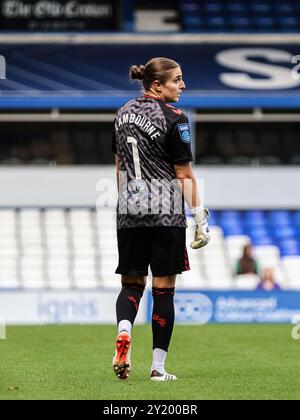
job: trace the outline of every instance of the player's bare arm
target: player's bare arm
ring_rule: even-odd
[[[198,249],[204,247],[209,243],[210,239],[209,231],[207,221],[209,214],[208,210],[204,208],[201,204],[199,192],[196,179],[190,162],[186,163],[174,165],[175,172],[179,183],[179,185],[185,200],[188,205],[193,216],[196,224],[196,228],[194,241],[190,244],[193,249]]]

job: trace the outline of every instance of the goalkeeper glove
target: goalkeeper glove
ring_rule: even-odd
[[[191,212],[193,216],[196,223],[196,228],[194,241],[191,242],[190,246],[194,249],[198,249],[203,247],[207,245],[209,242],[211,238],[209,234],[209,229],[208,225],[207,220],[210,216],[209,210],[207,208],[199,207],[197,208],[191,209]]]

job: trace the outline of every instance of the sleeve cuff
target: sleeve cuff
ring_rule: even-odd
[[[180,159],[172,160],[172,163],[178,164],[182,163],[186,163],[194,161],[193,157],[188,157],[190,158]]]

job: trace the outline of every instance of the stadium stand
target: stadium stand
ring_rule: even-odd
[[[0,154],[0,166],[13,165],[44,165],[51,166],[74,165],[109,165],[114,163],[109,144],[107,140],[112,134],[114,113],[103,112],[102,122],[99,116],[95,115],[93,120],[80,124],[74,115],[72,126],[68,122],[50,123],[51,115],[48,119],[44,116],[45,122],[35,121],[33,117],[34,124],[19,122],[12,124],[7,121],[1,123],[2,140]],[[196,164],[215,165],[245,165],[258,166],[299,165],[300,148],[299,135],[300,130],[299,123],[293,122],[289,123],[283,122],[256,124],[250,121],[251,123],[218,122],[214,123],[202,121],[196,123],[196,135],[197,139],[195,154]]]
[[[152,1],[138,0],[136,12],[141,12],[138,25],[134,20],[132,2],[127,0],[124,4],[123,25],[112,34],[93,34],[85,38],[82,33],[64,34],[34,34],[33,38],[19,35],[19,39],[1,34],[0,51],[9,63],[7,79],[1,85],[0,105],[1,133],[0,162],[2,171],[8,166],[60,166],[99,165],[99,172],[113,162],[110,142],[116,108],[139,93],[139,88],[128,84],[128,68],[133,63],[143,63],[152,56],[169,54],[183,64],[189,87],[180,104],[188,113],[194,133],[195,164],[232,170],[235,165],[248,167],[289,165],[298,166],[300,162],[299,119],[299,86],[291,77],[291,59],[299,44],[297,38],[290,41],[288,34],[300,32],[300,1],[242,0],[196,0],[160,1],[159,6]],[[0,289],[70,289],[119,288],[119,278],[113,274],[117,264],[117,248],[115,218],[113,214],[97,214],[94,208],[85,205],[81,208],[68,206],[47,207],[42,197],[37,207],[31,208],[11,203],[5,208],[0,208]],[[191,271],[180,276],[179,287],[187,289],[229,290],[233,289],[254,290],[258,282],[256,277],[234,277],[235,266],[245,244],[251,241],[261,270],[267,267],[275,268],[277,282],[285,289],[300,289],[300,210],[271,210],[272,203],[263,210],[239,210],[240,203],[232,210],[222,210],[221,203],[210,219],[213,242],[201,252],[190,252]],[[289,85],[255,89],[248,81],[272,82],[278,78],[282,80],[291,79]],[[222,79],[224,72],[230,76],[242,73],[247,83],[241,87],[233,87]],[[140,32],[175,31],[176,39],[166,36],[143,38]],[[237,67],[218,59],[227,50],[234,51],[232,60]],[[244,66],[247,61],[255,64],[256,72],[247,74]],[[284,39],[277,46],[267,34],[275,33]],[[257,38],[239,40],[243,33],[256,34]],[[224,43],[223,33],[236,35]],[[258,52],[263,46],[266,55],[260,56]],[[220,185],[216,182],[208,188],[217,189]],[[190,228],[187,243],[192,240]],[[270,73],[264,74],[267,65]],[[243,55],[246,47],[249,55]],[[257,196],[257,207],[261,199]]]
[[[287,33],[300,31],[300,20],[299,16],[300,2],[296,0],[291,1],[255,0],[231,0],[227,1],[221,0],[178,0],[178,6],[181,25],[183,30],[189,32],[202,32],[215,33],[219,32],[244,33],[272,33],[277,32]]]
[[[117,248],[114,212],[97,213],[93,208],[47,208],[23,209],[11,208],[0,210],[0,288],[7,289],[92,289],[102,287],[112,288],[119,287],[118,277],[113,274],[117,264]],[[243,276],[235,277],[235,267],[245,245],[250,242],[254,244],[255,255],[261,271],[265,268],[272,267],[275,271],[275,278],[283,289],[299,289],[300,251],[300,211],[233,211],[212,211],[211,222],[212,243],[200,253],[189,251],[192,270],[182,275],[177,287],[188,289],[254,290],[259,279],[252,276]],[[188,228],[187,243],[192,240],[193,230]]]

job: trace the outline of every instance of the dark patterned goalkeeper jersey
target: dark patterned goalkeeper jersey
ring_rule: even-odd
[[[193,160],[191,149],[191,135],[187,116],[181,111],[159,99],[149,96],[144,96],[128,102],[118,111],[115,121],[115,131],[113,137],[112,150],[118,157],[120,165],[119,199],[117,210],[117,229],[127,228],[160,226],[179,227],[187,227],[184,209],[184,200],[175,173],[174,164],[183,164]]]

